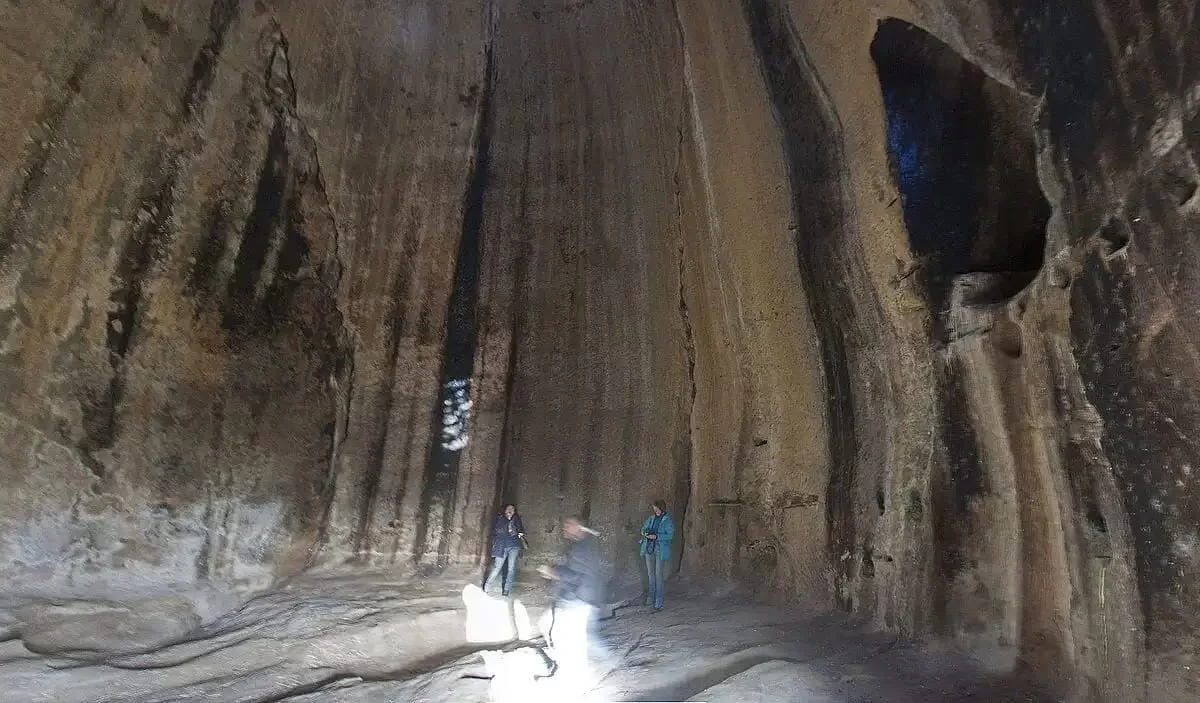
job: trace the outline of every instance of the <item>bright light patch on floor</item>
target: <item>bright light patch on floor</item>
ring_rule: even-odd
[[[518,638],[524,641],[532,640],[536,636],[530,616],[527,609],[519,599],[513,601],[513,618],[516,626]]]
[[[466,632],[466,640],[470,643],[496,643],[513,641],[517,634],[508,602],[503,599],[492,598],[476,585],[469,584],[463,588],[462,598],[467,611]]]

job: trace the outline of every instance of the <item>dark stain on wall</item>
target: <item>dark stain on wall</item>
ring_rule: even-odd
[[[766,87],[780,131],[788,170],[794,220],[801,235],[796,237],[798,262],[818,340],[826,389],[826,413],[829,431],[830,478],[826,499],[830,560],[836,571],[838,590],[852,579],[855,560],[841,558],[844,553],[855,551],[854,496],[857,445],[850,366],[844,328],[856,317],[845,278],[844,266],[853,265],[838,241],[845,228],[840,181],[842,165],[838,151],[840,129],[823,110],[823,97],[781,6],[771,0],[743,0],[743,7]],[[847,600],[840,604],[848,610],[853,605]]]

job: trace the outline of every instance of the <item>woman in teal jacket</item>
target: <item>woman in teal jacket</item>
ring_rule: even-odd
[[[668,515],[665,500],[655,500],[652,506],[653,513],[644,523],[641,531],[640,552],[645,560],[649,584],[649,593],[644,604],[653,606],[655,610],[661,610],[664,605],[664,568],[670,557],[670,551],[675,529],[672,518]]]

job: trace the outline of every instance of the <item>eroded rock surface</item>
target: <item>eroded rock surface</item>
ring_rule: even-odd
[[[200,626],[202,620],[188,600],[181,598],[171,599],[161,598],[139,602],[135,607],[114,603],[83,601],[56,603],[34,603],[23,609],[18,616],[20,638],[26,649],[39,654],[108,654],[152,649],[178,639]]]
[[[395,579],[379,573],[354,576],[296,580],[284,589],[261,594],[232,611],[158,648],[142,651],[13,656],[11,645],[0,646],[0,680],[8,701],[117,702],[220,701],[364,701],[395,700],[429,703],[505,700],[492,677],[496,664],[519,681],[520,700],[538,703],[561,681],[524,674],[546,675],[540,635],[467,643],[461,579]],[[594,654],[595,700],[682,700],[719,694],[747,697],[757,690],[776,696],[796,693],[793,684],[800,681],[814,700],[868,700],[884,694],[896,701],[928,700],[929,694],[985,701],[1040,701],[1046,698],[1026,682],[988,676],[959,655],[932,652],[889,636],[867,635],[842,616],[817,617],[790,608],[750,607],[733,600],[691,591],[685,606],[654,614],[641,607],[626,608],[597,628],[604,641]],[[523,587],[515,594],[537,617],[548,603],[544,589]],[[762,662],[775,662],[775,677],[743,681]]]
[[[129,603],[214,589],[232,598],[310,568],[385,567],[407,575],[478,564],[497,502],[519,503],[537,562],[554,551],[559,517],[578,512],[599,529],[620,579],[634,579],[636,531],[651,499],[667,498],[681,528],[672,569],[745,583],[757,596],[852,612],[887,630],[946,638],[998,671],[1025,670],[1069,700],[1190,700],[1200,693],[1197,452],[1195,231],[1200,225],[1200,44],[1196,2],[856,0],[495,1],[217,0],[211,2],[0,0],[0,503],[0,566],[16,602],[77,597],[124,605],[58,622],[50,607],[27,632],[35,650],[77,649],[98,653],[195,628],[185,612],[154,625],[122,620]],[[100,622],[130,625],[112,641]]]

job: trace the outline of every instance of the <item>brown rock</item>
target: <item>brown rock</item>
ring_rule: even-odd
[[[946,637],[997,669],[1028,671],[1066,700],[1187,700],[1198,690],[1200,490],[1195,487],[1200,279],[1194,277],[1200,210],[1200,40],[1194,3],[872,0],[348,2],[74,3],[55,1],[0,6],[0,481],[0,564],[14,585],[47,593],[204,582],[259,587],[309,567],[441,568],[477,564],[486,551],[488,519],[504,500],[519,504],[537,562],[554,552],[560,518],[578,513],[600,530],[621,580],[635,576],[637,530],[653,499],[667,499],[679,527],[673,566],[689,577],[739,580],[760,596],[846,610],[905,633]]]

